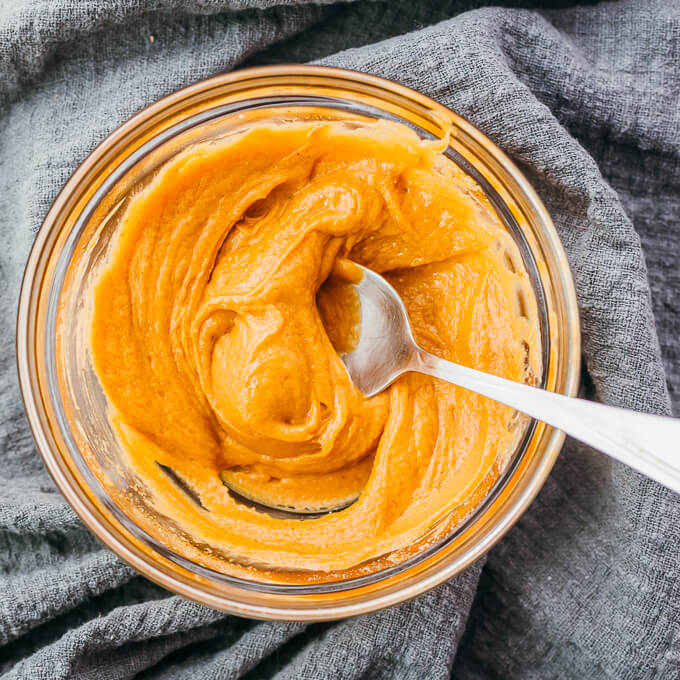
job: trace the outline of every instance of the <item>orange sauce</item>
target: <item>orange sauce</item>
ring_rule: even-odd
[[[329,275],[346,260],[355,261],[385,275],[403,297],[418,342],[429,351],[457,362],[518,381],[527,381],[540,365],[534,296],[525,271],[507,263],[520,261],[514,245],[480,188],[437,149],[404,126],[385,121],[364,125],[317,122],[260,123],[241,133],[190,147],[166,162],[152,182],[130,200],[95,291],[91,346],[95,368],[111,403],[111,419],[135,469],[144,477],[158,507],[186,532],[239,561],[284,569],[341,570],[413,544],[439,521],[480,499],[517,443],[512,410],[480,396],[422,375],[408,373],[376,397],[366,398],[352,384],[337,353],[343,342],[350,344],[356,309],[344,303]],[[220,473],[258,499],[284,507],[322,507],[357,499],[343,510],[305,521],[270,516],[236,500],[221,481]],[[170,467],[199,500],[200,505],[180,490],[161,466]]]

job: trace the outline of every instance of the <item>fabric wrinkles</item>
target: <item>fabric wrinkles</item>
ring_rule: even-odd
[[[301,0],[90,0],[13,0],[0,6],[0,304],[0,444],[4,463],[0,472],[0,672],[3,678],[419,678],[680,678],[679,500],[672,492],[570,440],[537,500],[486,559],[418,599],[368,616],[327,624],[269,623],[237,619],[173,596],[133,572],[93,538],[61,498],[41,464],[23,414],[15,370],[14,325],[20,278],[34,235],[56,193],[88,152],[109,132],[143,106],[184,85],[243,64],[314,61],[378,74],[417,88],[467,117],[518,163],[547,205],[564,243],[574,275],[582,318],[585,395],[611,404],[664,414],[680,406],[680,273],[680,6],[671,0],[609,2],[582,6],[511,2],[495,8],[461,0],[414,3],[407,0],[309,3]]]

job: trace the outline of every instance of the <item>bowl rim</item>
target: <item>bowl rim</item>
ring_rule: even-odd
[[[214,76],[175,91],[143,108],[106,136],[86,157],[65,183],[49,209],[37,233],[27,261],[21,285],[16,326],[16,352],[20,391],[31,431],[44,464],[62,494],[85,525],[113,552],[137,571],[156,583],[196,602],[237,615],[260,619],[315,621],[329,620],[378,610],[414,597],[449,579],[487,553],[514,524],[536,496],[553,466],[565,437],[564,433],[547,427],[545,449],[528,485],[482,537],[461,555],[404,587],[376,593],[369,598],[321,609],[309,609],[246,603],[216,595],[174,576],[170,576],[146,555],[139,555],[94,504],[85,501],[73,487],[79,483],[59,462],[49,441],[48,432],[51,428],[41,403],[41,392],[31,371],[31,354],[34,344],[37,301],[32,293],[44,278],[45,247],[70,196],[97,161],[140,123],[167,108],[170,104],[212,88],[249,79],[274,76],[291,78],[317,76],[361,83],[396,95],[401,98],[418,101],[453,118],[457,126],[492,153],[494,158],[519,186],[544,227],[543,235],[559,264],[559,289],[566,307],[568,336],[564,393],[573,396],[577,393],[580,376],[580,323],[574,283],[563,246],[547,210],[529,182],[508,156],[472,124],[455,112],[420,92],[390,80],[362,72],[325,66],[293,64],[252,67]]]

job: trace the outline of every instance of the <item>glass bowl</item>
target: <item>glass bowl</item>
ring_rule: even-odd
[[[549,216],[539,198],[515,165],[469,122],[420,93],[372,75],[318,66],[269,66],[221,75],[180,90],[144,109],[108,136],[77,169],[53,204],[37,236],[27,264],[19,302],[17,334],[18,371],[27,415],[39,450],[55,482],[78,515],[102,542],[146,577],[181,595],[220,610],[252,618],[321,621],[374,611],[418,595],[458,573],[488,551],[514,523],[539,491],[559,452],[565,435],[540,423],[529,423],[521,444],[495,484],[461,525],[426,536],[407,554],[380,557],[364,575],[319,574],[317,581],[296,582],[294,574],[278,579],[259,569],[220,570],[221,555],[183,535],[181,553],[169,548],[163,534],[180,530],[148,508],[142,483],[125,466],[107,416],[107,404],[84,343],[91,313],[90,287],[129,196],[152,177],[156,167],[189,144],[214,138],[258,119],[296,117],[366,121],[382,117],[406,123],[425,138],[441,138],[450,130],[447,155],[478,182],[516,242],[536,294],[543,355],[542,383],[548,390],[575,395],[580,371],[579,319],[572,277],[563,248]]]

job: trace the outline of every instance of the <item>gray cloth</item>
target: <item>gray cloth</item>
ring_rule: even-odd
[[[85,530],[53,486],[35,450],[22,410],[15,373],[14,318],[21,274],[35,232],[57,191],[87,153],[127,117],[157,98],[191,82],[245,64],[315,60],[383,75],[422,90],[470,119],[513,158],[533,182],[555,220],[573,268],[582,316],[585,394],[612,404],[665,414],[680,404],[680,9],[678,1],[628,1],[538,10],[517,7],[486,8],[477,3],[409,0],[320,4],[289,0],[1,0],[0,7],[0,444],[0,669],[6,678],[287,678],[651,678],[680,678],[680,500],[676,495],[570,440],[545,486],[527,513],[486,559],[423,597],[379,613],[329,624],[262,623],[230,617],[176,597],[134,574]]]

